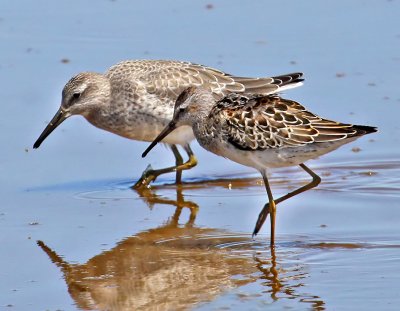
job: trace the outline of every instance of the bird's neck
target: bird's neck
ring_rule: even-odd
[[[195,135],[198,140],[202,137],[207,136],[208,129],[210,128],[210,122],[213,122],[210,113],[217,100],[214,94],[210,92],[204,92],[206,91],[196,94],[196,98],[193,99],[196,103],[191,111],[190,116],[190,124],[192,127]]]
[[[191,115],[192,119],[196,122],[204,122],[207,120],[211,110],[217,101],[217,95],[216,95],[211,92],[204,90],[199,90],[199,94],[198,92],[192,100],[196,103],[195,104],[191,110],[192,111]]]
[[[102,101],[96,105],[92,105],[92,107],[84,117],[92,124],[97,127],[103,129],[108,130],[112,128],[113,124],[110,124],[115,122],[115,117],[112,117],[113,111],[112,113],[111,104],[109,97],[104,97]]]

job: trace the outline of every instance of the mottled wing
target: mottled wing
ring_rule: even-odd
[[[323,119],[305,110],[305,108],[297,102],[283,99],[275,95],[265,96],[252,96],[248,97],[236,94],[230,94],[219,102],[214,107],[210,114],[210,117],[218,116],[222,121],[222,132],[228,142],[243,150],[260,150],[272,148],[291,147],[300,146],[312,143],[329,142],[343,139],[352,136],[357,135],[357,130],[351,124],[345,124]]]
[[[223,96],[233,92],[244,93],[270,94],[284,89],[301,85],[302,78],[302,73],[297,73],[274,77],[262,78],[258,78],[236,77],[215,69],[208,67],[187,62],[155,60],[141,60],[137,61],[126,61],[118,64],[110,69],[109,74],[115,74],[116,71],[123,72],[124,76],[134,80],[141,81],[149,94],[153,94],[161,98],[167,98],[173,100],[185,89],[190,86],[200,86],[209,90],[219,95]]]
[[[158,68],[142,77],[146,84],[147,89],[149,93],[153,93],[161,97],[170,96],[175,99],[177,98],[180,93],[188,87],[193,86],[202,87],[222,96],[227,92],[241,92],[243,87],[234,81],[233,78],[226,74],[217,70],[203,66],[185,62],[160,61]]]

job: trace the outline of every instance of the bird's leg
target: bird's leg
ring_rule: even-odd
[[[184,149],[187,153],[189,157],[188,161],[182,164],[169,167],[163,169],[153,170],[150,165],[147,168],[143,173],[141,177],[132,187],[134,189],[139,189],[143,187],[146,187],[159,176],[163,174],[174,172],[178,171],[187,170],[193,167],[197,164],[197,160],[191,149],[189,144],[184,146]]]
[[[171,145],[171,149],[175,157],[176,161],[176,166],[179,166],[183,164],[183,159],[176,145]],[[182,180],[182,170],[180,169],[178,170],[177,168],[176,173],[176,184],[181,184]]]
[[[183,164],[182,163],[181,169],[183,170],[187,170],[197,165],[197,159],[192,150],[189,144],[187,144],[183,147],[189,157],[188,161]]]
[[[276,206],[271,189],[270,188],[267,176],[266,170],[262,170],[261,172],[264,182],[268,197],[269,202],[268,203],[270,216],[271,224],[270,247],[273,248],[275,243],[275,230],[276,210]],[[264,208],[265,210],[265,205]]]
[[[162,169],[153,170],[150,164],[142,174],[141,178],[132,186],[132,189],[139,189],[144,187],[148,187],[151,182],[156,180],[157,177],[163,174],[174,172],[177,170],[177,166],[173,166]]]
[[[304,164],[300,164],[299,166],[305,170],[313,179],[311,182],[275,200],[275,204],[277,204],[296,195],[315,187],[321,182],[321,178]],[[253,232],[253,236],[257,235],[267,217],[270,212],[269,203],[267,203],[264,207],[262,211],[260,212],[255,228]]]
[[[181,177],[182,171],[181,169],[177,169],[178,166],[182,166],[183,160],[182,156],[180,155],[179,151],[176,146],[177,145],[171,145],[171,150],[173,151],[176,161],[176,165],[162,169],[154,170],[149,164],[147,167],[143,172],[141,178],[131,187],[134,189],[138,189],[146,187],[153,181],[155,181],[157,177],[163,174],[164,174],[176,171],[176,177],[177,183],[181,183]]]

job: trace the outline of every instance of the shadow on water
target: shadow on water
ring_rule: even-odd
[[[295,299],[299,302],[307,304],[314,310],[324,310],[324,302],[320,297],[301,292],[304,280],[308,276],[306,266],[297,261],[292,249],[269,250],[266,243],[256,242],[246,235],[235,234],[211,228],[199,228],[194,224],[198,207],[194,202],[185,200],[181,190],[177,190],[175,200],[158,197],[153,191],[147,190],[141,193],[149,204],[164,204],[176,206],[176,211],[167,223],[159,227],[138,233],[121,241],[113,248],[95,256],[83,264],[69,263],[42,241],[36,242],[49,257],[53,263],[61,269],[70,294],[78,308],[86,310],[180,310],[191,308],[213,300],[227,292],[252,284],[260,284],[264,291],[256,294],[268,303],[284,299]],[[179,225],[179,218],[183,208],[188,208],[190,212],[189,220],[183,225]],[[238,292],[237,299],[246,299]]]

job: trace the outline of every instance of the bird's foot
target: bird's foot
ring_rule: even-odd
[[[154,170],[153,170],[151,165],[149,164],[145,170],[143,172],[141,177],[132,187],[132,189],[135,189],[148,188],[151,182],[155,181],[157,177]]]
[[[254,229],[253,234],[252,233],[253,238],[258,234],[260,230],[268,216],[270,212],[269,207],[269,203],[266,203],[263,208],[259,215]]]

